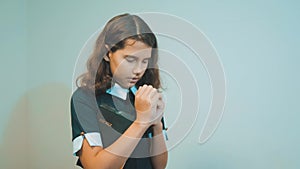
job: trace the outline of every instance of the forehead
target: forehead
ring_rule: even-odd
[[[146,56],[144,55],[151,57],[151,54],[152,48],[147,45],[144,43],[140,41],[137,41],[132,39],[128,39],[127,41],[126,39],[125,47],[119,51],[126,55],[142,56]]]

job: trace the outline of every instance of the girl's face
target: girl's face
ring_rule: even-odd
[[[115,81],[124,88],[129,88],[133,86],[141,79],[145,72],[147,68],[150,57],[151,59],[151,54],[152,48],[142,42],[133,40],[129,38],[126,42],[125,47],[114,52],[109,52],[109,53],[108,57],[104,57],[105,61],[109,61],[111,71],[113,75],[113,80]]]

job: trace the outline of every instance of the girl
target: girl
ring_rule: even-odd
[[[147,24],[139,17],[135,15],[123,14],[113,18],[108,22],[99,36],[96,42],[94,50],[87,63],[87,72],[78,77],[77,82],[78,88],[73,94],[71,100],[71,111],[73,142],[73,153],[79,157],[77,165],[87,169],[119,168],[141,169],[162,168],[166,167],[168,155],[165,142],[166,137],[162,134],[165,129],[163,118],[163,113],[164,103],[161,95],[157,89],[161,88],[157,62],[158,58],[157,45],[157,41],[155,36]]]

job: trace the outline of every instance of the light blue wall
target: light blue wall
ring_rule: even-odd
[[[25,3],[22,1],[13,1],[8,3],[1,2],[0,8],[1,14],[0,16],[1,20],[0,34],[1,50],[0,49],[1,56],[1,65],[0,69],[1,81],[1,89],[2,93],[0,96],[1,105],[0,132],[0,139],[3,132],[4,128],[9,117],[9,113],[14,105],[22,94],[27,90],[27,61],[26,54],[27,50],[26,43],[26,30],[27,20],[25,10]],[[1,138],[0,141],[1,144]]]
[[[71,91],[73,70],[77,55],[87,39],[93,33],[109,19],[117,14],[127,12],[160,12],[169,13],[184,18],[202,30],[215,46],[223,63],[227,80],[227,98],[225,112],[219,127],[211,139],[203,145],[197,144],[201,124],[196,124],[187,138],[180,144],[170,151],[170,159],[167,168],[188,168],[257,169],[274,168],[295,169],[300,167],[300,145],[299,121],[300,117],[299,100],[299,56],[300,32],[299,13],[300,2],[291,0],[283,1],[239,1],[235,0],[223,1],[182,1],[176,2],[168,0],[164,1],[111,1],[106,3],[99,1],[53,1],[15,0],[15,1],[0,1],[1,34],[1,86],[0,143],[3,147],[4,135],[11,117],[11,113],[19,100],[25,94],[41,86],[57,84],[65,87]],[[29,113],[30,121],[34,123],[35,115]],[[65,121],[70,122],[66,114],[61,122]],[[71,149],[71,142],[62,143]],[[43,144],[54,146],[50,141]],[[61,104],[69,105],[68,100]],[[200,65],[188,65],[195,68]],[[70,125],[65,125],[67,132]]]

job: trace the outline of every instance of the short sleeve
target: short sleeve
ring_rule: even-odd
[[[85,138],[86,138],[90,146],[103,146],[101,138],[100,131],[97,118],[97,112],[99,111],[95,97],[91,91],[82,88],[78,88],[73,94],[71,98],[71,115],[72,133],[73,151],[73,155],[77,155],[75,154],[81,149],[84,137]]]
[[[163,132],[165,140],[166,142],[168,139],[167,131],[168,127],[167,129],[164,119],[164,116],[161,121],[163,126],[162,129],[163,129],[162,133]]]

